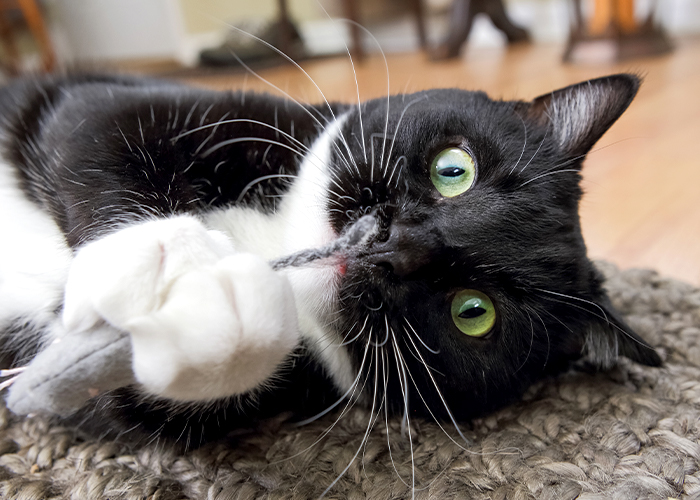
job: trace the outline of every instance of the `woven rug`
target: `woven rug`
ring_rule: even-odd
[[[637,499],[700,498],[700,290],[649,271],[632,270],[621,272],[609,265],[602,265],[613,302],[636,330],[658,348],[666,364],[658,370],[623,361],[617,369],[601,375],[575,371],[532,387],[522,402],[464,426],[468,446],[451,430],[426,421],[412,421],[411,442],[398,421],[379,421],[363,446],[369,414],[355,409],[341,419],[324,438],[324,431],[335,422],[335,415],[300,428],[279,420],[266,422],[258,428],[237,431],[226,440],[183,454],[155,445],[133,449],[121,442],[81,440],[71,428],[54,426],[41,417],[19,419],[0,409],[0,497],[25,500],[62,498],[81,499],[310,499],[319,497],[347,469],[325,498],[372,499],[465,499]]]

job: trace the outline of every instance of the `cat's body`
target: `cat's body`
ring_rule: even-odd
[[[371,408],[461,420],[490,411],[518,397],[535,379],[559,371],[583,354],[606,368],[621,354],[654,366],[659,357],[615,316],[602,289],[599,276],[587,258],[578,223],[579,173],[582,157],[631,102],[639,82],[625,75],[571,87],[529,103],[490,101],[485,94],[443,89],[353,105],[307,106],[272,96],[204,91],[150,80],[80,76],[19,82],[1,92],[2,144],[0,173],[0,326],[5,350],[17,365],[28,362],[36,351],[73,331],[114,328],[131,334],[134,372],[139,385],[96,397],[77,417],[101,421],[114,420],[113,431],[134,428],[200,440],[222,433],[245,420],[288,410],[314,414],[341,400],[359,400]],[[379,230],[360,255],[332,257],[321,263],[274,272],[265,262],[289,253],[330,243],[351,223],[369,212],[376,218]],[[462,167],[436,161],[446,152],[470,163],[471,179]],[[464,292],[487,300],[468,312],[460,301]],[[493,315],[491,323],[481,329],[485,311]]]

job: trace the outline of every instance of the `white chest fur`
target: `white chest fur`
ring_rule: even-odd
[[[330,242],[337,236],[331,227],[327,208],[328,192],[331,182],[329,167],[333,145],[343,121],[342,116],[338,121],[332,123],[313,145],[303,160],[297,177],[275,213],[268,215],[249,208],[231,208],[210,213],[205,216],[205,222],[208,227],[224,232],[231,238],[236,251],[255,253],[269,260],[302,250],[322,246]],[[299,318],[300,333],[328,369],[338,387],[348,389],[355,378],[347,351],[339,344],[343,341],[328,328],[336,305],[339,274],[334,266],[315,266],[303,268],[288,268],[282,271],[288,277],[293,289]]]

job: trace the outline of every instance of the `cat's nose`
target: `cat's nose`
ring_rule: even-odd
[[[370,247],[369,261],[376,266],[384,267],[401,277],[407,276],[417,271],[430,262],[435,253],[435,237],[419,225],[407,225],[394,223],[389,227],[386,239],[374,242]]]

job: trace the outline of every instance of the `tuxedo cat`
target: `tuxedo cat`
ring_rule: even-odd
[[[533,381],[562,370],[583,356],[602,369],[612,367],[620,355],[647,365],[660,365],[660,357],[618,317],[606,296],[601,277],[587,257],[578,217],[581,163],[594,144],[630,104],[640,84],[636,77],[622,74],[576,84],[529,101],[494,101],[482,93],[443,88],[351,104],[310,105],[262,94],[202,90],[150,79],[88,75],[51,76],[18,81],[1,90],[0,233],[0,333],[7,364],[24,365],[49,344],[72,333],[114,329],[130,335],[135,384],[96,396],[73,417],[85,425],[192,438],[196,442],[215,437],[240,424],[288,410],[308,416],[352,403],[400,414],[459,422],[489,412],[518,398]],[[305,266],[273,270],[269,260],[330,243],[360,217],[370,214],[377,230],[358,252],[338,254]]]

